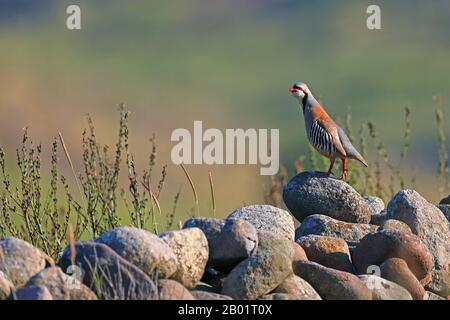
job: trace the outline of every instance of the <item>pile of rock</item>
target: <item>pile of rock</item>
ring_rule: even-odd
[[[243,299],[288,300],[355,299],[363,300],[410,299],[445,299],[450,297],[450,224],[445,214],[447,204],[440,204],[439,208],[429,203],[413,190],[403,190],[396,194],[385,208],[383,201],[375,197],[363,197],[345,182],[305,171],[293,178],[285,187],[283,195],[284,201],[290,212],[267,205],[253,205],[238,209],[224,219],[200,218],[187,219],[181,230],[174,230],[158,235],[132,227],[121,227],[110,231],[91,241],[80,241],[66,248],[55,265],[45,254],[21,239],[7,238],[0,240],[0,299],[124,299],[147,300],[151,299],[218,300]],[[296,229],[292,215],[301,222]]]
[[[302,222],[296,230],[295,241],[305,249],[306,255],[311,262],[294,263],[294,272],[312,285],[324,299],[353,299],[363,297],[363,291],[354,277],[355,276],[371,290],[373,299],[450,299],[450,226],[445,199],[437,206],[430,203],[414,190],[403,190],[394,195],[385,208],[382,200],[375,197],[362,197],[346,183],[338,180],[309,172],[303,172],[292,179],[284,189],[283,197],[288,209]],[[348,293],[349,282],[353,288],[352,295]]]

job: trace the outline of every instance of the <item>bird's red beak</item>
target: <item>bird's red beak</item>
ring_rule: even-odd
[[[292,86],[290,89],[289,87],[289,92],[294,93],[292,92],[296,92],[296,88],[295,90]]]

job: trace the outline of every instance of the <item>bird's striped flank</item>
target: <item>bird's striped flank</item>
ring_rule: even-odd
[[[318,151],[327,155],[331,157],[337,154],[337,150],[332,138],[331,134],[327,132],[325,128],[320,125],[318,121],[313,121],[309,133],[309,139],[311,143]]]

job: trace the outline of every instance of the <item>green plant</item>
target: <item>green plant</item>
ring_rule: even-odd
[[[211,171],[209,171],[208,174],[210,188],[211,196],[212,205],[213,215],[215,218],[216,214],[216,201],[214,187],[212,175]]]
[[[446,149],[446,141],[445,128],[444,113],[442,109],[442,99],[438,96],[433,96],[433,100],[436,104],[436,120],[438,131],[438,140],[439,152],[438,150],[439,158],[438,169],[439,191],[441,196],[443,196],[446,189],[450,189],[450,173],[449,160],[448,153]]]
[[[288,172],[286,167],[280,164],[280,169],[278,173],[271,177],[270,186],[269,188],[264,188],[264,200],[265,204],[266,204],[278,207],[282,207],[282,194],[284,185],[286,185],[288,181]],[[299,163],[297,165],[301,166],[300,162],[304,159],[298,159]]]
[[[154,193],[151,176],[156,162],[156,149],[154,135],[151,140],[152,150],[149,159],[149,167],[142,175],[138,175],[128,142],[128,114],[122,104],[119,108],[119,129],[114,154],[110,155],[108,146],[102,146],[97,140],[93,119],[87,114],[88,129],[82,133],[82,168],[78,175],[61,131],[52,143],[50,177],[47,190],[43,190],[46,183],[41,174],[41,161],[42,146],[33,144],[29,139],[28,129],[24,130],[21,145],[16,154],[16,163],[20,173],[20,182],[15,186],[6,168],[6,153],[0,146],[0,172],[2,179],[2,189],[0,195],[0,237],[11,235],[25,240],[42,249],[52,257],[57,257],[67,244],[66,237],[69,232],[72,239],[93,238],[122,224],[122,219],[128,218],[119,214],[118,201],[122,199],[132,225],[141,228],[149,228],[158,234],[162,210],[158,199],[163,189],[167,174],[166,165],[163,168]],[[78,188],[72,188],[67,177],[58,172],[58,140]],[[128,176],[128,192],[123,188],[119,188],[119,179],[124,157]],[[167,222],[172,226],[180,192],[175,197],[172,213],[167,215],[172,220]],[[78,191],[78,196],[73,194],[73,190]]]
[[[3,183],[3,191],[1,197],[0,216],[0,231],[1,235],[9,234],[26,240],[34,245],[42,248],[50,255],[56,255],[64,245],[64,239],[66,235],[69,218],[68,212],[60,209],[58,205],[58,172],[57,143],[56,138],[52,144],[51,153],[51,170],[49,188],[44,196],[41,172],[41,158],[42,146],[29,141],[28,130],[25,128],[22,138],[21,146],[16,153],[16,161],[20,174],[20,183],[14,187],[10,177],[6,170],[6,156],[4,150],[0,147],[0,165]]]

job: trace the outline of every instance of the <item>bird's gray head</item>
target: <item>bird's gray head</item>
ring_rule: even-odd
[[[308,105],[310,105],[312,100],[314,100],[314,98],[310,90],[306,84],[302,82],[295,82],[289,90],[295,98],[299,101],[302,106],[303,112],[305,112],[305,109],[307,105],[308,100],[309,101]]]
[[[289,90],[293,95],[295,97],[301,102],[306,98],[311,95],[311,92],[306,84],[302,82],[295,82]]]

